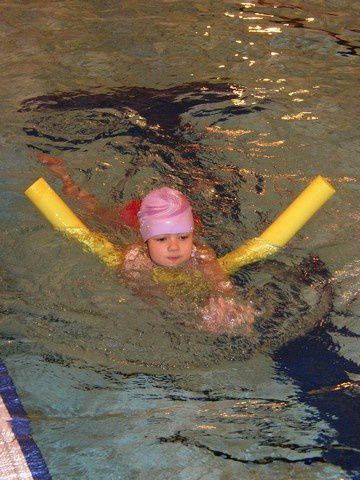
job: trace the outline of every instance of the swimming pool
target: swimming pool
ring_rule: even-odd
[[[58,2],[56,6],[36,1],[7,4],[2,16],[1,143],[1,232],[1,353],[32,423],[34,436],[54,479],[221,479],[356,478],[360,473],[358,394],[359,357],[357,348],[359,307],[359,165],[357,157],[358,7],[355,2],[235,2],[130,1],[126,2]],[[291,332],[286,328],[274,343],[248,357],[242,354],[241,345],[190,332],[162,306],[151,309],[118,283],[112,272],[51,229],[22,194],[37,177],[43,176],[60,192],[60,186],[31,155],[40,150],[65,158],[75,179],[109,204],[140,196],[158,183],[169,182],[191,195],[205,226],[205,236],[220,255],[263,230],[316,173],[328,177],[338,193],[276,259],[243,269],[235,278],[240,291],[253,291],[261,305],[276,305],[278,322],[297,327]],[[315,298],[306,284],[307,275],[315,275],[328,289]]]

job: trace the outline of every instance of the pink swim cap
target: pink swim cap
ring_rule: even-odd
[[[174,189],[166,187],[163,187],[152,191],[143,198],[138,216],[140,224],[140,232],[143,239],[145,241],[154,236],[165,234],[176,234],[192,232],[194,228],[194,224],[192,212],[190,204],[187,198],[180,192]]]

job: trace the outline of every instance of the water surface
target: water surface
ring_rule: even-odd
[[[2,354],[33,424],[34,434],[54,478],[128,479],[155,478],[193,479],[262,478],[354,478],[359,474],[358,397],[359,237],[358,132],[358,4],[350,1],[332,2],[216,2],[140,1],[124,2],[57,2],[57,6],[35,1],[3,3],[0,27],[2,40],[1,65],[1,215],[1,334]],[[260,306],[276,306],[268,341],[249,351],[238,340],[202,335],[187,328],[163,308],[150,308],[117,282],[116,276],[93,257],[51,229],[22,193],[41,175],[60,193],[60,185],[33,157],[37,150],[65,158],[74,179],[109,205],[139,197],[153,187],[167,182],[188,193],[204,223],[204,236],[220,255],[261,232],[318,173],[327,177],[337,190],[337,194],[309,223],[276,259],[242,269],[235,278],[240,294],[254,294]]]

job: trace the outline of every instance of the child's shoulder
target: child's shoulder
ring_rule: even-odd
[[[141,243],[132,243],[134,244],[129,244],[124,246],[124,254],[127,255],[131,255],[135,256],[140,255],[145,255],[146,253],[146,245],[145,245]]]
[[[216,255],[214,250],[210,247],[206,245],[203,245],[195,244],[194,255],[195,258],[199,260],[206,261],[212,261],[217,259]]]
[[[124,270],[140,270],[146,268],[147,266],[151,266],[152,263],[148,254],[147,250],[146,245],[138,243],[134,244],[131,244],[124,247],[124,258],[122,266]]]

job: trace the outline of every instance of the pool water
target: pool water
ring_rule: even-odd
[[[349,1],[276,3],[272,1],[236,2],[185,1],[59,2],[55,5],[32,0],[26,3],[6,2],[1,18],[1,174],[1,353],[32,423],[34,437],[54,479],[257,479],[341,479],[360,478],[359,395],[359,230],[358,92],[359,4]],[[276,258],[243,268],[234,278],[240,296],[252,299],[263,316],[251,341],[227,336],[216,337],[193,330],[191,310],[175,314],[165,301],[150,306],[127,289],[99,260],[53,230],[24,196],[23,191],[41,175],[61,194],[61,184],[34,157],[38,151],[64,158],[74,179],[109,206],[142,196],[154,187],[169,183],[188,194],[204,224],[202,236],[220,256],[263,231],[317,173],[328,178],[338,192]],[[131,233],[106,232],[114,242],[131,241]],[[67,199],[76,212],[77,204]]]

